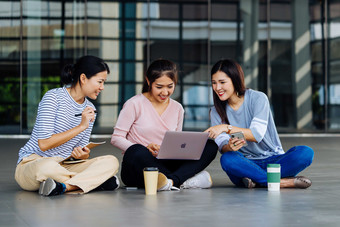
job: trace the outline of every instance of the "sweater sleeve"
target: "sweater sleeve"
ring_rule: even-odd
[[[178,112],[178,124],[176,130],[177,131],[182,131],[183,126],[184,114],[184,110],[182,106],[181,106],[180,110]]]
[[[114,131],[111,138],[111,144],[116,147],[120,149],[124,152],[132,145],[135,144],[126,139],[131,127],[135,120],[137,115],[136,113],[136,109],[132,102],[126,102],[121,110],[117,120],[116,125],[114,128]]]
[[[258,93],[259,95],[252,99],[254,100],[251,107],[253,111],[253,116],[251,122],[250,127],[249,127],[252,132],[253,135],[257,142],[263,141],[262,140],[267,130],[268,125],[268,121],[270,113],[270,107],[269,102],[267,97],[264,93],[260,92],[262,93]]]

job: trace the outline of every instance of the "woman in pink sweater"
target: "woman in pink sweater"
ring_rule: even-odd
[[[177,71],[176,66],[173,62],[166,60],[155,60],[149,67],[147,71],[143,86],[142,93],[130,98],[124,105],[119,115],[111,140],[111,144],[122,150],[124,155],[122,164],[121,177],[125,185],[144,188],[143,168],[148,167],[158,167],[160,172],[159,179],[158,190],[168,190],[182,188],[210,188],[212,184],[211,177],[207,171],[203,171],[212,161],[216,155],[218,147],[212,140],[208,140],[200,160],[160,160],[156,158],[163,138],[166,131],[181,131],[183,124],[184,110],[181,104],[170,98],[174,91],[177,81]]]

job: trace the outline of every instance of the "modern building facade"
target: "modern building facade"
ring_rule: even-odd
[[[162,58],[176,62],[180,71],[179,83],[172,98],[182,103],[186,111],[184,126],[184,130],[202,130],[209,127],[209,110],[212,104],[212,95],[210,79],[210,68],[217,61],[224,58],[236,59],[244,68],[247,87],[265,92],[268,95],[279,132],[308,133],[340,132],[340,0],[183,0],[135,1],[59,0],[28,0],[0,1],[0,135],[16,134],[29,134],[34,124],[38,103],[45,92],[49,89],[60,86],[59,74],[63,65],[75,62],[80,56],[88,54],[103,58],[109,64],[111,71],[104,90],[98,99],[94,102],[99,112],[93,134],[111,134],[120,109],[126,100],[141,91],[144,72],[151,61]]]

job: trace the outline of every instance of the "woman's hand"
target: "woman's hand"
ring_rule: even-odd
[[[205,130],[204,132],[208,132],[209,133],[209,137],[214,139],[223,132],[227,131],[227,125],[223,124],[219,125],[213,126]]]
[[[81,123],[77,126],[66,131],[60,133],[54,134],[49,138],[47,139],[38,139],[38,143],[39,147],[42,151],[45,151],[59,146],[65,143],[76,136],[80,133],[87,129],[89,127],[89,123],[94,121],[95,119],[95,114],[94,109],[90,107],[86,107],[82,113],[82,116]]]
[[[89,127],[89,123],[94,121],[95,119],[95,113],[93,108],[88,106],[88,107],[85,108],[82,113],[82,119],[80,125],[81,127],[82,125],[85,129]]]
[[[231,151],[236,151],[243,147],[243,146],[246,142],[242,139],[234,138],[230,138],[229,141],[228,145]]]
[[[160,145],[154,144],[155,143],[150,143],[147,147],[147,148],[154,157],[157,157],[159,149],[160,149]]]
[[[76,159],[87,159],[89,158],[90,150],[90,149],[86,147],[82,148],[80,147],[76,147],[72,152],[71,156]]]

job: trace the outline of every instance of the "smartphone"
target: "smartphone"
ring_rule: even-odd
[[[248,145],[246,140],[242,131],[238,132],[232,133],[230,134],[231,136],[231,138],[236,138],[242,140],[242,138],[245,142],[243,146],[247,146]]]

